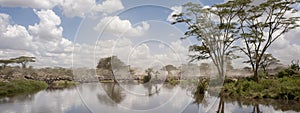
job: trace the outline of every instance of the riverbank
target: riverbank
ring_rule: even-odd
[[[48,87],[47,83],[40,81],[30,80],[21,79],[17,80],[13,80],[4,82],[0,82],[0,97],[9,97],[21,94],[27,94],[36,92],[47,88]]]
[[[263,79],[258,83],[252,80],[248,79],[241,79],[235,82],[233,81],[224,83],[223,91],[224,91],[223,95],[225,96],[242,98],[249,99],[267,99],[265,98],[272,99],[295,100],[300,101],[300,77],[298,76],[293,76],[289,77],[277,78],[269,79]]]
[[[49,89],[60,89],[74,87],[76,86],[76,82],[72,81],[67,81],[62,80],[58,81],[54,81],[48,88]]]

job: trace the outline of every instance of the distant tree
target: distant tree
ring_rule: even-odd
[[[105,69],[110,71],[111,72],[111,76],[113,77],[114,82],[117,82],[114,72],[115,71],[120,70],[118,69],[122,68],[126,66],[117,56],[110,56],[112,57],[101,58],[98,63],[97,68],[100,69]]]
[[[36,58],[35,57],[21,56],[20,57],[9,59],[11,60],[15,63],[21,64],[22,68],[26,68],[26,65],[30,62],[35,62],[36,60]]]
[[[262,60],[260,64],[261,68],[263,69],[264,73],[267,73],[266,69],[271,65],[274,65],[280,62],[281,61],[272,56],[272,54],[264,54],[262,58]]]
[[[168,73],[168,75],[170,75],[172,70],[177,70],[177,68],[175,66],[171,65],[167,65],[162,68],[165,69]]]
[[[6,68],[7,65],[15,62],[13,61],[15,60],[0,60],[0,62],[2,65],[3,69]]]
[[[252,68],[247,66],[242,69],[246,71],[251,71]]]

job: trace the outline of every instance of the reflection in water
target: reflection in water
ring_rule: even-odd
[[[161,88],[158,84],[153,84],[131,85],[132,90],[141,90],[146,92],[141,97],[135,96],[125,90],[117,84],[106,84],[98,85],[96,83],[78,84],[77,88],[60,90],[46,90],[33,94],[22,95],[10,98],[4,98],[0,99],[0,113],[53,113],[51,112],[60,113],[85,113],[90,111],[85,107],[91,108],[92,112],[107,113],[117,113],[115,112],[129,113],[179,113],[183,111],[183,113],[200,113],[205,112],[204,108],[209,104],[212,104],[213,97],[218,100],[211,109],[210,112],[225,113],[264,113],[283,112],[292,113],[300,111],[300,103],[296,101],[266,100],[242,100],[225,97],[220,98],[212,96],[211,94],[207,93],[205,95],[201,94],[190,95],[190,90],[187,90],[187,86],[184,87],[180,86],[173,86],[163,85]],[[145,111],[138,111],[122,108],[123,104],[130,108],[135,108],[140,107],[146,109]],[[161,104],[160,108],[148,110],[145,108],[149,108],[156,107]],[[84,103],[80,98],[77,91],[79,91],[84,100]],[[178,92],[174,98],[170,98],[177,90]],[[184,103],[187,99],[191,99],[190,103]],[[179,107],[184,107],[186,110],[180,110]],[[171,99],[170,103],[165,100]],[[168,102],[164,105],[161,103]]]
[[[148,92],[147,93],[146,95],[151,96],[155,95],[153,94],[159,95],[160,90],[159,85],[160,84],[149,83],[145,83],[147,84],[143,84],[144,88],[146,88]]]
[[[253,107],[253,109],[252,113],[262,113],[259,108],[259,104],[255,104]]]
[[[102,86],[106,93],[98,94],[98,96],[99,102],[103,102],[108,105],[115,105],[123,101],[125,97],[125,94],[121,92],[123,92],[122,86],[121,88],[119,85],[119,84],[114,83],[111,83],[107,84],[102,84]]]
[[[224,108],[225,110],[224,105],[224,99],[222,95],[220,98],[220,99],[218,107],[217,113],[224,113]]]

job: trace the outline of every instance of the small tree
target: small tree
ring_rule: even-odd
[[[262,60],[260,64],[261,68],[263,69],[264,73],[268,74],[267,69],[270,65],[272,65],[276,64],[280,62],[281,61],[272,56],[272,54],[265,54],[264,56],[263,54]]]
[[[21,64],[22,68],[26,68],[27,64],[30,62],[35,62],[36,60],[36,58],[35,57],[21,56],[20,57],[9,59],[11,60],[15,63],[17,63]]]

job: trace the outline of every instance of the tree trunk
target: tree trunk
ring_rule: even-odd
[[[3,64],[3,69],[5,69],[7,64]]]
[[[253,74],[254,72],[254,76],[253,76],[255,81],[258,82],[259,82],[258,67],[257,67],[255,68]]]
[[[222,96],[221,94],[220,99],[219,106],[217,112],[218,113],[224,113],[224,101]]]
[[[26,63],[21,63],[23,69],[27,68],[26,67]]]

